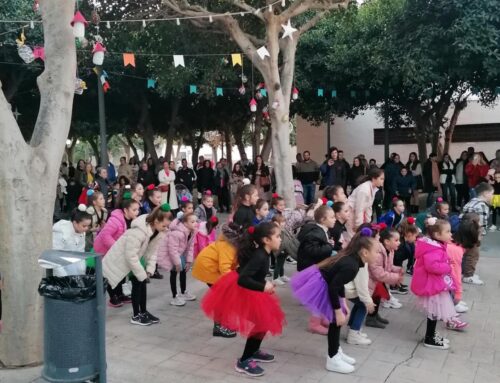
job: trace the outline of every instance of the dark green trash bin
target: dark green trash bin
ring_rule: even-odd
[[[50,382],[78,383],[93,380],[102,383],[106,383],[105,340],[105,299],[104,295],[105,291],[100,256],[92,253],[80,253],[61,251],[45,251],[38,261],[42,267],[48,268],[47,275],[40,284],[39,291],[44,298],[44,365],[41,377]],[[95,275],[80,275],[57,277],[51,276],[53,268],[66,265],[65,260],[80,260],[95,256],[96,260]]]

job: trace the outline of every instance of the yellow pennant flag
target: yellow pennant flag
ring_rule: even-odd
[[[235,54],[231,54],[232,62],[233,66],[239,65],[242,66],[242,55],[238,53],[233,53]]]

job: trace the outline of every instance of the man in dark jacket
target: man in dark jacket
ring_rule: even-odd
[[[330,150],[330,154],[328,159],[322,164],[320,168],[321,174],[323,178],[323,186],[330,186],[339,185],[344,187],[346,181],[347,175],[345,167],[342,161],[339,161],[338,156],[338,151],[336,147],[332,147]]]
[[[175,184],[181,184],[187,187],[191,193],[192,193],[195,180],[196,180],[196,176],[194,170],[188,167],[186,159],[182,159],[181,164],[181,168],[177,171],[176,176]]]
[[[314,202],[315,196],[316,187],[316,183],[319,177],[319,166],[315,161],[310,158],[310,151],[304,151],[303,156],[303,161],[296,164],[296,169],[298,178],[301,182],[303,187],[304,201],[305,204],[308,205]]]
[[[106,202],[106,206],[108,206],[108,202],[109,192],[111,188],[111,185],[107,178],[108,178],[108,174],[106,168],[103,167],[98,169],[98,172],[95,178],[95,182],[98,184],[99,190],[103,193],[104,199]]]

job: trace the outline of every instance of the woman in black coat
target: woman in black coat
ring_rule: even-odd
[[[154,169],[150,169],[147,163],[143,162],[139,171],[138,174],[137,182],[142,184],[145,188],[146,187],[151,184],[157,185],[158,183],[157,178],[155,174]]]
[[[203,163],[203,167],[197,171],[197,186],[198,192],[202,194],[206,191],[209,190],[214,193],[214,180],[215,174],[213,169],[212,169],[210,160],[205,160]]]
[[[264,164],[262,156],[258,155],[255,159],[255,163],[252,169],[251,176],[251,180],[254,185],[256,185],[259,190],[259,196],[262,198],[264,194],[270,191],[271,187],[271,180],[269,168]]]
[[[350,168],[349,175],[349,184],[351,185],[352,189],[354,189],[360,184],[360,180],[367,174],[367,170],[366,168],[362,163],[359,157],[355,157],[353,162],[353,166]]]

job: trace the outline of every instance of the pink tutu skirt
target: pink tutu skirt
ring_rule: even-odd
[[[453,318],[457,315],[453,301],[448,291],[444,291],[439,294],[431,296],[421,296],[417,297],[417,303],[426,313],[429,318],[438,320],[447,321]]]

